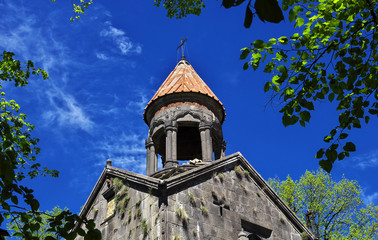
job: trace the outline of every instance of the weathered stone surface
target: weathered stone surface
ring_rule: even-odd
[[[97,227],[103,233],[103,239],[138,239],[169,240],[175,237],[180,240],[191,239],[201,240],[216,239],[230,240],[238,238],[239,233],[243,232],[247,234],[254,233],[265,239],[283,240],[301,240],[300,233],[304,231],[311,237],[311,233],[285,205],[240,154],[235,154],[207,165],[173,176],[163,181],[161,180],[132,173],[112,167],[107,167],[96,185],[83,209],[81,214],[94,219]],[[127,195],[130,199],[127,205],[123,210],[116,206],[116,210],[113,216],[106,218],[110,199],[105,199],[103,194],[109,187],[104,179],[120,177],[129,187]],[[237,165],[250,172],[249,176],[243,175],[239,178],[233,169]],[[182,211],[181,216],[177,215],[178,210]]]

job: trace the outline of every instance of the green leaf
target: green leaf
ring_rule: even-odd
[[[342,152],[338,154],[338,158],[339,160],[343,160],[345,158],[346,154],[345,152]]]
[[[369,116],[365,116],[365,123],[368,124],[370,119],[370,117]]]
[[[279,86],[275,85],[273,85],[272,88],[274,91],[278,93],[280,90]]]
[[[307,111],[303,111],[301,112],[300,113],[300,118],[304,121],[309,122],[310,118],[311,118],[311,114]]]
[[[13,195],[12,197],[11,195],[11,201],[15,204],[17,205],[18,204],[18,200],[17,196]]]
[[[327,172],[330,173],[332,169],[332,164],[333,166],[332,162],[331,162],[327,160],[320,160],[319,162],[319,166]]]
[[[221,5],[225,7],[226,9],[237,6],[244,2],[246,0],[223,0]]]
[[[245,62],[243,65],[243,70],[247,70],[249,66],[249,62]]]
[[[275,45],[277,41],[275,38],[273,38],[269,39],[269,42],[273,44],[271,45]]]
[[[292,96],[294,93],[294,89],[293,89],[290,87],[289,87],[285,89],[285,94],[288,96]]]
[[[282,118],[282,122],[285,127],[290,126],[288,125],[293,125],[297,123],[299,119],[299,117],[294,115],[292,116],[284,115]]]
[[[0,227],[0,236],[3,237],[10,237],[9,233],[4,229],[1,229]]]
[[[285,19],[284,18],[284,17],[281,9],[278,4],[279,3],[275,0],[256,0],[255,3],[254,7],[258,16],[262,22],[266,21],[274,23],[278,23]]]
[[[95,224],[93,220],[89,220],[87,224],[86,225],[87,229],[92,230],[95,228]]]
[[[246,59],[250,52],[249,49],[245,48],[245,50],[244,48],[241,54],[240,57],[241,61],[242,60]]]
[[[337,158],[337,152],[335,150],[331,149],[327,149],[325,153],[326,156],[328,161],[331,161],[333,163]]]
[[[297,13],[293,11],[295,10],[291,9],[289,12],[289,21],[292,22],[296,19]]]
[[[282,65],[281,65],[277,67],[277,70],[282,73],[287,73],[287,69],[286,66]]]
[[[97,229],[92,229],[90,230],[89,230],[84,238],[84,240],[101,240],[101,232]]]
[[[323,148],[319,150],[318,151],[316,154],[316,158],[319,159],[323,157],[324,153],[324,148]]]
[[[300,34],[298,33],[294,33],[290,38],[290,39],[295,40],[297,40],[300,36]]]
[[[286,45],[288,41],[288,38],[285,36],[283,36],[278,39],[278,40],[281,44]]]
[[[332,129],[330,132],[330,133],[332,137],[336,135],[335,134],[337,133],[337,130],[336,129]]]
[[[31,208],[33,211],[37,211],[38,210],[40,205],[38,201],[39,200],[33,199],[31,199],[30,204]]]
[[[328,96],[328,100],[331,102],[334,100],[335,96],[335,94],[334,93],[330,93]]]
[[[347,135],[349,134],[344,133],[341,133],[339,137],[341,138],[339,139],[344,139],[349,136]]]
[[[267,82],[264,86],[264,92],[265,92],[269,91],[272,85],[272,83],[271,82]]]
[[[263,48],[264,46],[264,41],[262,40],[258,40],[260,39],[256,40],[253,42],[253,46],[256,48]]]
[[[246,7],[246,11],[245,15],[244,26],[245,28],[249,28],[251,25],[253,18],[253,14],[250,8],[250,4],[251,0],[250,0],[247,6]]]
[[[324,137],[323,141],[325,142],[329,142],[334,138],[331,136],[327,136],[325,137]]]
[[[314,106],[313,103],[308,101],[304,99],[301,99],[299,102],[301,106],[302,106],[308,109],[309,110],[314,110]]]
[[[348,152],[352,152],[356,151],[356,149],[355,144],[351,142],[347,142],[343,148],[344,150]]]
[[[81,236],[85,236],[86,233],[85,232],[82,228],[78,228],[77,231],[77,233]]]
[[[275,67],[275,66],[274,62],[269,62],[265,67],[264,72],[269,73],[273,71]]]
[[[304,23],[304,19],[299,17],[299,18],[296,19],[296,25],[297,27],[301,27]]]

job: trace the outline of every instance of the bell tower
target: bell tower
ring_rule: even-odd
[[[144,114],[144,120],[149,127],[148,139],[146,139],[147,159],[147,175],[153,175],[157,170],[159,155],[161,158],[163,166],[163,170],[175,168],[179,165],[179,161],[185,161],[197,159],[205,163],[222,158],[225,154],[225,143],[223,140],[222,125],[225,119],[225,110],[221,102],[195,71],[189,62],[183,56],[175,67],[146,106]]]

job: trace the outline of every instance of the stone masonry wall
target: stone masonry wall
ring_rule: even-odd
[[[102,239],[106,240],[131,239],[152,239],[150,240],[160,239],[160,224],[159,215],[158,198],[149,193],[147,189],[142,189],[134,188],[134,186],[130,186],[128,190],[128,195],[130,199],[123,215],[120,214],[119,209],[115,209],[115,213],[113,216],[106,218],[108,209],[108,201],[103,197],[102,193],[108,189],[107,184],[105,183],[88,213],[87,218],[95,220],[96,226],[102,233]],[[84,238],[76,238],[80,240]]]
[[[128,187],[127,195],[130,199],[122,214],[119,209],[115,209],[115,215],[108,217],[107,211],[111,211],[111,206],[102,194],[110,189],[105,182],[89,210],[86,217],[95,220],[96,226],[102,233],[102,238],[106,240],[132,239],[165,240],[184,240],[188,239],[205,240],[245,240],[249,238],[239,237],[243,234],[256,234],[256,239],[283,240],[302,240],[300,234],[291,223],[266,194],[251,178],[248,171],[244,171],[235,161],[235,164],[230,164],[187,181],[177,181],[186,175],[193,174],[188,171],[174,177],[172,181],[178,183],[165,190],[165,186],[170,185],[170,179],[158,189],[152,190],[141,184],[126,182]]]
[[[242,221],[263,227],[261,228],[271,230],[270,237],[262,239],[287,240],[301,240],[300,234],[293,227],[286,218],[271,202],[259,188],[251,179],[247,173],[240,169],[229,168],[218,172],[214,172],[212,176],[203,177],[189,186],[183,188],[172,194],[168,197],[167,218],[167,235],[171,237],[166,239],[182,240],[187,239],[223,239],[225,240],[238,239],[238,234],[246,227],[242,225]]]

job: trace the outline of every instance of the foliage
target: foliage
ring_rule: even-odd
[[[249,0],[246,6],[244,25],[247,29],[252,25],[253,18],[256,13],[260,20],[264,22],[266,21],[276,23],[278,23],[284,20],[283,13],[276,0],[255,0],[255,4],[252,6],[251,0]],[[158,7],[162,5],[164,7],[167,11],[167,17],[180,19],[188,15],[192,14],[197,16],[201,14],[202,8],[206,8],[203,0],[164,0],[162,4],[162,0],[155,0],[154,5]],[[227,9],[238,6],[245,2],[247,0],[223,0],[221,5]],[[251,11],[255,9],[255,12]]]
[[[240,166],[238,165],[237,164],[234,168],[234,170],[238,178],[242,178],[243,174],[242,176],[243,172]]]
[[[273,38],[268,41],[256,40],[248,47],[243,49],[240,58],[244,59],[251,58],[244,65],[244,69],[251,67],[255,70],[263,67],[264,72],[273,74],[272,80],[265,84],[264,91],[273,91],[273,98],[278,97],[282,102],[283,106],[281,110],[283,124],[287,126],[299,123],[303,127],[311,120],[311,113],[315,108],[313,102],[325,100],[336,103],[338,114],[338,123],[323,140],[328,144],[326,148],[319,149],[315,157],[322,160],[318,164],[329,173],[336,159],[342,160],[356,150],[355,143],[345,141],[351,128],[361,128],[362,122],[368,123],[371,117],[378,116],[377,46],[378,34],[376,30],[378,22],[376,15],[377,9],[377,0],[342,1],[336,0],[324,1],[282,0],[282,8],[289,13],[289,20],[295,23],[295,27],[302,32],[291,35]]]
[[[349,180],[344,177],[339,181],[334,181],[331,176],[322,170],[316,172],[311,172],[307,171],[298,181],[294,181],[288,176],[286,180],[282,181],[278,179],[269,179],[269,183],[275,191],[279,194],[281,198],[294,212],[304,223],[306,214],[310,210],[313,214],[314,220],[311,227],[312,231],[321,239],[378,239],[378,206],[368,205],[364,205],[361,196],[361,189],[356,181]]]
[[[123,218],[125,213],[126,213],[126,208],[130,200],[130,196],[128,194],[128,187],[125,181],[118,178],[117,178],[112,179],[112,180],[115,193],[115,202],[117,211],[120,213],[121,218]]]
[[[188,222],[189,218],[189,216],[185,210],[180,207],[181,208],[176,209],[175,213],[178,218],[185,224]]]
[[[180,234],[176,233],[172,235],[172,239],[175,240],[180,240],[181,238]]]
[[[194,196],[193,193],[188,193],[189,202],[190,202],[194,207],[196,203],[195,202]]]
[[[282,0],[282,9],[288,13],[289,19],[300,32],[289,36],[282,36],[278,38],[272,38],[268,41],[256,40],[248,47],[242,49],[240,59],[249,59],[243,66],[244,71],[250,67],[256,70],[263,67],[264,72],[273,74],[273,78],[264,85],[264,92],[272,91],[272,100],[278,98],[282,103],[281,113],[284,126],[299,124],[304,127],[311,120],[311,111],[315,110],[314,102],[324,100],[337,103],[338,123],[323,139],[328,146],[317,151],[316,158],[320,159],[319,164],[327,173],[331,171],[334,163],[337,159],[342,160],[356,150],[355,143],[346,140],[351,129],[360,128],[363,122],[368,123],[371,117],[378,116],[377,45],[378,34],[376,28],[378,23],[377,12],[377,0],[342,1],[338,0]],[[276,0],[256,0],[254,6],[255,12],[262,21],[279,22],[284,18]],[[166,1],[163,5],[168,11],[168,16],[180,18],[192,13],[185,1]],[[251,9],[251,1],[249,1],[246,10],[244,26],[249,27],[252,22],[254,14]],[[246,0],[223,0],[221,5],[227,8],[238,6]],[[200,14],[200,8],[204,7],[203,1],[198,0],[194,6],[198,8],[195,13]],[[162,0],[155,0],[158,4]]]
[[[57,239],[61,239],[60,238],[56,233],[53,233],[48,231],[49,227],[49,222],[52,218],[56,217],[64,211],[68,210],[66,207],[63,211],[62,209],[58,207],[53,207],[55,208],[51,211],[47,211],[41,214],[42,221],[37,224],[40,224],[38,231],[33,232],[32,236],[38,239],[47,239],[45,238],[49,236]],[[23,220],[19,218],[15,218],[8,224],[7,228],[11,231],[13,236],[22,236],[22,229],[24,226]],[[33,219],[31,221],[34,225],[38,223]],[[19,239],[21,238],[17,237],[15,238]]]
[[[90,7],[89,6],[94,2],[91,0],[80,0],[79,4],[72,3],[74,14],[74,16],[70,18],[71,23],[72,22],[77,19],[80,19],[81,15],[83,15],[84,14],[86,9]],[[57,0],[52,0],[50,1],[54,2]]]
[[[217,174],[217,175],[221,182],[223,182],[224,178],[224,176],[221,172]]]
[[[208,216],[208,210],[205,206],[201,206],[200,209],[202,213],[204,216]]]
[[[40,163],[36,162],[36,156],[40,150],[37,146],[38,139],[32,137],[31,132],[35,127],[26,121],[26,115],[19,112],[20,106],[13,100],[9,100],[5,97],[5,93],[1,91],[0,110],[0,135],[1,139],[0,146],[1,150],[0,161],[0,226],[4,221],[4,219],[11,219],[10,221],[23,227],[15,231],[13,235],[25,239],[39,239],[35,235],[42,230],[46,222],[45,213],[39,211],[39,201],[33,196],[33,191],[23,184],[24,180],[28,178],[32,179],[40,175],[45,176],[58,177],[58,171],[42,168]],[[101,239],[101,233],[94,229],[94,223],[85,219],[81,219],[67,210],[64,210],[55,217],[47,218],[49,228],[45,231],[55,236],[63,237],[67,239],[73,239],[77,234],[90,236],[94,239]],[[22,87],[27,85],[30,78],[40,76],[44,79],[48,79],[48,75],[44,70],[35,67],[33,62],[29,60],[23,66],[19,60],[14,59],[14,53],[5,51],[0,56],[0,80],[6,82],[13,82],[16,87]],[[72,230],[77,222],[86,223],[87,232],[80,228]],[[4,229],[0,229],[0,239],[9,236],[9,232]],[[53,239],[54,237],[49,236],[45,239]],[[2,82],[0,82],[0,89],[2,89]]]
[[[173,0],[164,0],[162,5],[162,1],[163,0],[153,0],[155,1],[154,5],[158,7],[161,5],[166,9],[167,9],[167,17],[172,18],[174,17],[179,19],[188,15],[192,14],[196,15],[200,15],[201,11],[205,6],[203,0],[188,0],[190,1],[177,0],[171,1]]]
[[[147,219],[144,218],[141,223],[142,230],[143,234],[143,236],[146,236],[149,230],[147,223]]]

